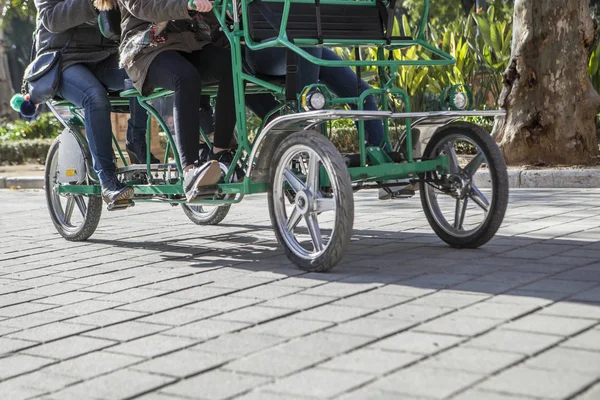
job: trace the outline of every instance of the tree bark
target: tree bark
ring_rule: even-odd
[[[3,39],[3,31],[0,27],[0,119],[7,119],[12,120],[16,118],[16,113],[10,108],[10,100],[14,93],[11,82],[11,77],[8,65],[6,52],[5,51]]]
[[[500,146],[508,164],[530,164],[545,165],[568,164],[588,164],[594,161],[599,153],[595,128],[596,113],[600,105],[600,97],[592,86],[587,69],[590,48],[595,36],[594,24],[590,15],[588,0],[515,0],[512,50],[509,65],[503,76],[504,87],[499,100],[500,107],[506,110],[506,117],[497,118],[493,134]]]

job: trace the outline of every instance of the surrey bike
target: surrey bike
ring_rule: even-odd
[[[278,241],[291,261],[304,270],[325,271],[333,267],[342,257],[350,241],[354,219],[353,191],[369,189],[389,188],[401,179],[419,184],[422,205],[428,221],[438,237],[453,247],[475,248],[488,242],[496,233],[504,217],[508,199],[508,182],[505,162],[495,142],[487,132],[477,125],[455,120],[467,116],[495,116],[501,111],[471,111],[472,94],[463,84],[447,88],[440,97],[441,112],[416,112],[411,110],[411,98],[406,90],[396,86],[395,72],[399,66],[444,66],[456,63],[450,55],[426,42],[425,33],[429,4],[426,0],[416,36],[411,37],[398,32],[396,0],[215,0],[213,10],[231,46],[236,104],[238,146],[231,168],[222,167],[223,179],[217,186],[204,188],[195,200],[188,204],[182,186],[183,174],[177,150],[167,124],[151,103],[172,94],[159,88],[146,97],[131,88],[111,98],[115,111],[125,111],[129,97],[135,96],[165,131],[167,142],[164,163],[128,165],[115,139],[115,150],[124,166],[118,169],[119,179],[136,190],[131,200],[109,204],[108,209],[123,209],[142,202],[161,202],[181,205],[189,218],[197,224],[217,224],[226,216],[230,206],[241,201],[247,195],[266,192],[271,221]],[[98,224],[102,207],[99,183],[94,173],[86,140],[81,130],[84,117],[76,107],[64,101],[55,101],[48,105],[65,127],[49,152],[46,167],[46,193],[51,217],[59,233],[68,240],[84,240],[92,235]],[[362,67],[373,66],[377,71],[379,87],[362,92],[358,98],[335,98],[324,85],[314,84],[302,89],[296,97],[294,59],[303,57],[320,66],[354,66],[360,79]],[[256,50],[277,46],[287,48],[287,74],[284,79],[252,75],[243,67],[243,46]],[[247,128],[244,93],[270,93],[281,100],[281,107],[272,111],[273,117],[251,137]],[[330,122],[341,119],[358,121],[357,154],[343,154],[330,142]],[[354,59],[329,61],[313,57],[302,49],[311,46],[356,48]],[[381,119],[384,125],[386,138],[380,146],[366,146],[364,122],[369,119]],[[390,51],[403,52],[414,46],[424,49],[429,56],[422,59],[396,59],[389,57]],[[367,95],[376,95],[381,111],[364,111],[362,106]],[[488,171],[486,190],[477,186],[476,179],[480,170]],[[359,48],[375,48],[375,59],[361,60]],[[206,87],[203,94],[217,93],[215,87]],[[150,132],[148,128],[147,149],[150,161]],[[356,104],[357,110],[344,109],[345,104]],[[201,131],[202,139],[210,146],[210,139]],[[399,129],[403,132],[392,139],[391,133]]]

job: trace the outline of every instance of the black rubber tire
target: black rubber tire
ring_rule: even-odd
[[[87,205],[87,212],[83,222],[77,229],[71,229],[63,224],[57,214],[52,202],[53,183],[50,170],[54,159],[58,154],[60,143],[58,137],[50,147],[46,161],[45,172],[45,192],[47,204],[52,222],[60,235],[70,241],[85,241],[94,233],[99,223],[102,211],[102,206],[103,202],[101,196],[80,196],[83,197],[88,197],[89,201]]]
[[[354,220],[354,200],[350,177],[345,162],[337,149],[326,137],[315,131],[301,131],[291,135],[284,139],[277,149],[272,159],[268,192],[269,213],[276,237],[289,260],[303,270],[311,272],[325,272],[334,267],[342,258],[351,240]],[[312,260],[298,256],[285,243],[276,218],[274,207],[276,201],[285,201],[285,196],[280,199],[275,199],[274,184],[276,170],[285,152],[294,145],[301,145],[308,146],[317,153],[322,160],[328,159],[332,165],[333,171],[328,171],[330,179],[335,180],[338,191],[336,198],[337,219],[334,233],[324,253]]]
[[[223,221],[228,214],[231,207],[231,204],[222,205],[217,207],[215,212],[211,213],[207,216],[201,216],[198,212],[194,211],[191,207],[198,207],[185,204],[181,204],[184,212],[189,219],[194,223],[198,225],[216,225]]]
[[[488,217],[478,229],[468,236],[458,237],[449,233],[440,226],[433,216],[426,197],[427,183],[420,181],[420,194],[423,210],[430,225],[440,239],[453,247],[460,248],[478,248],[493,238],[503,222],[508,203],[509,190],[507,168],[501,152],[491,135],[478,125],[466,122],[455,122],[442,127],[434,133],[426,147],[422,157],[429,158],[434,157],[438,154],[432,154],[435,147],[448,136],[458,134],[467,137],[477,144],[487,159],[492,182],[494,195],[490,205],[490,209]]]

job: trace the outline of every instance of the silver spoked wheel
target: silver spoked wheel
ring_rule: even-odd
[[[193,222],[198,225],[218,225],[227,215],[232,205],[228,204],[218,206],[182,204],[182,208],[187,217]],[[221,163],[220,165],[223,175],[227,173],[227,167]]]
[[[271,219],[278,239],[290,259],[301,268],[312,271],[324,271],[333,267],[340,259],[350,239],[354,212],[352,192],[348,173],[344,163],[336,148],[324,137],[314,132],[300,132],[288,137],[279,147],[274,157],[269,195],[269,200]]]
[[[508,200],[508,178],[505,164],[499,149],[489,134],[476,125],[464,123],[454,123],[441,128],[431,139],[425,151],[425,157],[448,156],[451,169],[444,175],[434,172],[426,175],[428,181],[421,184],[421,198],[424,210],[431,225],[440,238],[455,247],[477,247],[487,242],[494,236],[504,217]],[[478,171],[484,172],[489,178],[486,188],[479,188],[475,178]]]
[[[55,189],[55,186],[58,182],[58,154],[60,145],[60,141],[56,140],[52,145],[49,151],[46,163],[45,174],[45,189],[47,204],[52,221],[59,233],[68,240],[75,241],[82,241],[88,239],[94,232],[98,225],[102,209],[102,200],[100,196],[95,196],[63,194],[58,194]]]

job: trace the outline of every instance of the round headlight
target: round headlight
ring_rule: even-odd
[[[324,108],[325,106],[326,101],[325,97],[322,93],[318,92],[312,92],[314,93],[310,93],[307,97],[307,103],[309,107],[313,110],[319,110]]]
[[[458,92],[454,94],[453,98],[453,102],[456,108],[460,110],[464,110],[467,108],[468,102],[468,98],[465,92]]]

